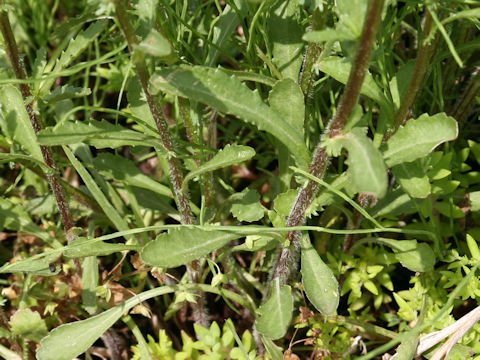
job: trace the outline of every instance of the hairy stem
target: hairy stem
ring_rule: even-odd
[[[173,138],[169,131],[167,121],[162,109],[161,110],[157,102],[148,89],[149,79],[149,72],[143,57],[137,56],[132,56],[132,60],[135,66],[137,74],[141,83],[150,111],[154,119],[164,147],[171,153],[175,153],[175,148]],[[170,170],[170,179],[172,183],[177,205],[180,211],[182,224],[189,225],[194,223],[194,216],[191,210],[188,193],[182,191],[182,187],[184,179],[178,158],[172,156],[168,158],[168,163]],[[130,52],[133,54],[137,41],[134,31],[128,16],[124,0],[114,0],[115,8],[118,21],[121,29],[127,41]],[[209,326],[208,315],[205,306],[205,301],[204,297],[201,293],[197,293],[197,304],[192,304],[194,321],[204,326]],[[193,284],[201,282],[200,275],[200,266],[199,261],[195,260],[187,266],[190,280]]]
[[[411,107],[425,79],[425,76],[428,70],[429,60],[431,56],[433,47],[436,45],[432,38],[427,45],[426,41],[429,37],[432,30],[433,19],[428,9],[425,18],[421,39],[419,41],[419,48],[416,60],[412,79],[406,92],[401,101],[400,106],[394,118],[393,128],[386,135],[385,140],[386,142],[407,119]]]
[[[327,127],[327,136],[334,137],[340,134],[345,126],[346,122],[359,98],[360,92],[367,70],[378,28],[380,23],[384,0],[370,0],[368,5],[363,27],[357,50],[345,89],[340,98],[336,113],[330,121]],[[274,266],[272,274],[272,278],[279,277],[282,284],[288,282],[292,274],[292,269],[297,259],[300,246],[299,241],[300,233],[297,231],[290,231],[287,236],[291,246],[282,249]],[[318,183],[309,180],[307,183],[300,191],[287,220],[286,227],[299,226],[304,222],[306,209],[310,206],[318,190]],[[329,157],[321,141],[317,146],[309,171],[313,175],[320,178],[324,175],[329,163]]]
[[[313,67],[320,55],[323,47],[317,42],[310,42],[307,47],[303,64],[299,79],[299,83],[306,100],[310,99],[314,81]],[[317,8],[312,15],[312,23],[311,27],[312,31],[317,31],[322,29],[325,27],[326,19],[326,11],[322,12]]]
[[[480,68],[476,68],[473,72],[470,80],[467,86],[464,90],[461,96],[456,103],[451,113],[452,116],[459,122],[459,126],[463,126],[468,117],[471,113],[473,108],[475,105],[476,98],[480,92]]]
[[[62,222],[67,233],[67,240],[70,242],[72,238],[69,234],[69,230],[74,226],[67,200],[66,199],[64,190],[60,182],[57,169],[50,149],[46,146],[40,146],[45,163],[52,170],[46,173],[47,180],[55,196],[57,204],[62,220]],[[2,33],[6,47],[6,52],[9,60],[13,68],[16,78],[23,80],[27,79],[26,73],[23,62],[20,58],[16,42],[12,31],[7,12],[4,10],[0,10],[0,29]],[[30,100],[31,94],[30,88],[28,83],[20,83],[19,85],[23,99],[26,105],[26,109],[33,128],[36,134],[41,130],[41,124],[37,116],[36,109],[36,102]],[[0,7],[4,1],[0,0]]]

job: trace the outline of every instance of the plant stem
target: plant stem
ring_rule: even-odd
[[[166,150],[170,152],[175,152],[173,139],[168,129],[167,121],[154,98],[148,89],[149,79],[149,74],[146,63],[142,57],[138,56],[132,56],[132,60],[136,68],[137,74],[141,83],[149,108],[154,119],[163,144]],[[187,224],[193,224],[194,219],[187,196],[182,192],[183,176],[178,159],[174,157],[169,157],[168,162],[171,173],[171,179],[176,199],[182,218],[182,223]],[[135,34],[127,14],[124,0],[114,0],[117,18],[127,41],[130,52],[133,54],[135,46],[137,42]]]
[[[55,196],[57,204],[67,236],[67,241],[70,242],[73,238],[69,235],[69,231],[73,226],[73,222],[70,211],[60,179],[57,173],[57,169],[50,149],[46,146],[40,145],[41,150],[45,163],[52,170],[46,173],[47,180]],[[6,47],[6,52],[17,79],[26,80],[27,78],[23,62],[19,56],[17,45],[12,31],[7,12],[4,10],[0,10],[0,29],[2,33]],[[41,125],[37,117],[36,110],[36,102],[30,100],[31,94],[29,86],[27,82],[18,84],[20,88],[32,126],[36,134],[41,130]],[[0,0],[0,6],[3,6],[3,0]]]
[[[326,136],[333,138],[341,133],[359,97],[361,88],[366,74],[377,31],[380,23],[384,0],[369,0],[364,23],[358,47],[345,89],[340,98],[336,113],[330,121],[326,130]],[[290,246],[282,248],[273,269],[272,278],[280,277],[280,284],[286,284],[291,276],[292,267],[296,262],[300,247],[299,241],[300,231],[290,231],[287,236]],[[318,183],[309,180],[306,185],[300,190],[286,223],[287,227],[299,226],[304,222],[306,209],[310,206],[318,190]],[[329,157],[322,142],[318,143],[309,171],[309,173],[321,179],[329,163]]]
[[[155,99],[149,91],[148,87],[149,81],[149,73],[143,57],[133,55],[137,40],[134,31],[128,16],[124,0],[113,0],[118,21],[127,41],[129,49],[132,54],[132,59],[140,81],[151,113],[154,119],[164,147],[171,153],[175,153],[175,149],[173,139],[169,131],[166,118]],[[189,225],[194,224],[194,216],[191,210],[188,193],[182,191],[182,187],[184,179],[179,160],[172,155],[168,160],[173,188],[177,205],[180,211],[182,224]],[[192,303],[193,315],[196,322],[206,327],[210,326],[209,325],[208,315],[205,306],[205,299],[203,295],[197,292],[197,304]],[[199,261],[195,260],[187,266],[190,280],[193,283],[201,283]]]
[[[307,102],[311,98],[311,94],[314,81],[313,67],[320,55],[323,47],[317,42],[312,42],[308,44],[303,64],[302,70],[300,74],[299,83]],[[326,19],[326,11],[322,12],[317,8],[312,15],[312,23],[311,27],[312,31],[317,31],[322,29],[325,27]]]
[[[473,107],[474,107],[476,98],[480,92],[480,68],[476,68],[473,72],[470,80],[462,95],[455,104],[454,108],[452,111],[452,116],[459,122],[459,126],[462,127],[470,114]]]
[[[425,79],[428,68],[429,62],[435,42],[432,38],[428,44],[424,41],[428,39],[432,30],[433,19],[428,9],[425,18],[421,39],[419,41],[419,49],[411,81],[408,88],[403,97],[399,108],[394,119],[393,128],[385,135],[385,143],[393,135],[400,126],[404,124],[408,116],[411,107]]]

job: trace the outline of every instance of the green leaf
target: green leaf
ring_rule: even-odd
[[[397,132],[391,137],[383,148],[383,155],[386,163],[390,168],[404,162],[410,162],[426,156],[439,145],[445,142],[456,139],[458,135],[458,126],[455,120],[444,113],[441,113],[431,116],[424,114],[418,118],[409,120],[405,126],[399,128]]]
[[[157,72],[152,76],[150,85],[152,93],[163,91],[175,95],[189,98],[202,102],[215,108],[222,112],[234,115],[247,122],[254,124],[260,130],[265,130],[284,144],[303,168],[307,168],[310,158],[309,153],[305,145],[302,134],[285,121],[278,113],[264,103],[256,92],[250,90],[235,77],[230,77],[220,70],[216,70],[195,66],[173,67]]]
[[[280,285],[280,281],[278,277],[272,280],[271,291],[267,301],[256,311],[260,316],[256,319],[255,324],[256,329],[264,336],[273,340],[281,338],[286,334],[291,321],[293,309],[293,298],[290,285]]]
[[[91,94],[91,88],[81,88],[68,85],[63,85],[65,86],[60,86],[55,88],[52,92],[44,97],[43,100],[52,104],[59,101],[63,100],[68,99],[83,97],[87,96]]]
[[[337,8],[336,9],[341,22],[344,25],[358,38],[361,34],[363,25],[364,17],[367,7],[367,3],[363,0],[337,0],[336,3]]]
[[[16,311],[10,319],[9,323],[11,331],[13,335],[22,337],[30,339],[38,343],[42,338],[48,334],[47,328],[45,322],[37,311],[33,311],[27,308]]]
[[[392,171],[396,178],[396,179],[405,191],[407,193],[413,198],[424,198],[428,196],[431,192],[431,186],[428,177],[419,161],[413,161],[415,162],[402,163],[393,167]]]
[[[62,246],[59,241],[51,237],[48,232],[42,229],[33,222],[31,218],[22,206],[17,204],[12,203],[9,199],[0,197],[0,230],[4,230],[6,229],[29,234],[34,235],[41,239],[46,243],[51,245],[53,247],[57,248]]]
[[[343,84],[346,84],[351,70],[351,63],[348,59],[334,56],[331,56],[320,61],[320,70],[333,78]],[[366,96],[380,104],[387,104],[388,102],[381,90],[376,84],[371,74],[367,71],[361,90],[361,94]]]
[[[473,211],[479,211],[480,209],[480,191],[476,191],[474,192],[470,192],[469,194],[469,198],[471,206],[470,210]]]
[[[304,236],[301,240],[301,268],[302,280],[307,297],[317,310],[326,315],[333,315],[338,307],[340,295],[338,282],[330,268],[326,265],[313,247],[308,237]]]
[[[339,30],[341,29],[324,29],[326,30],[314,31],[308,32],[303,35],[303,40],[310,42],[319,42],[334,41],[355,40],[356,36],[350,31],[345,31],[345,29]]]
[[[90,192],[102,209],[105,214],[108,218],[119,231],[123,231],[129,229],[128,225],[126,221],[111,204],[92,177],[83,165],[75,156],[69,148],[63,145],[63,149],[68,158],[70,162],[82,179]]]
[[[261,339],[263,344],[264,344],[265,348],[270,356],[273,360],[283,360],[284,358],[283,353],[283,349],[275,344],[271,339],[261,335]]]
[[[85,122],[78,121],[72,122],[68,121],[54,127],[50,127],[43,130],[38,133],[38,140],[40,144],[49,146],[58,145],[66,145],[74,143],[86,142],[91,145],[97,148],[115,148],[123,146],[150,146],[163,149],[163,145],[160,139],[140,133],[136,131],[127,129],[119,125],[112,124],[107,121],[101,121],[92,120]]]
[[[231,208],[231,212],[234,217],[241,221],[251,222],[260,220],[264,215],[264,208],[260,202],[260,196],[257,191],[253,190],[249,190],[241,193],[239,198],[234,201]]]
[[[157,31],[155,29],[151,29],[147,37],[139,44],[135,48],[135,52],[140,52],[151,55],[157,57],[161,57],[169,55],[172,51],[169,41]]]
[[[340,144],[348,150],[348,157],[347,162],[349,166],[348,172],[355,188],[356,192],[368,193],[373,194],[379,198],[383,197],[386,193],[387,189],[387,171],[381,153],[374,147],[373,143],[366,135],[364,129],[360,128],[354,128],[348,133],[339,135],[332,139],[328,140],[327,145],[329,148],[333,144]]]
[[[205,61],[205,65],[210,67],[215,65],[220,54],[219,48],[221,50],[232,37],[233,33],[240,23],[239,14],[242,14],[246,7],[246,1],[234,1],[234,4],[239,11],[235,10],[228,3],[223,9],[222,13],[218,16],[218,20],[215,24],[213,31],[212,43],[217,46],[210,46],[207,57]]]
[[[140,169],[135,164],[133,161],[129,160],[122,156],[105,153],[102,153],[92,160],[95,167],[101,174],[114,180],[126,183],[126,184],[142,188],[155,192],[161,195],[173,198],[171,190],[166,186],[153,179],[153,178],[142,173]]]
[[[214,230],[210,231],[196,228],[187,228],[183,227],[170,230],[168,233],[162,233],[154,240],[145,245],[141,252],[141,257],[144,262],[153,266],[170,267],[175,267],[186,264],[192,261],[200,258],[224,246],[234,239],[242,237],[242,235],[234,233]]]
[[[0,269],[0,273],[10,273],[21,272],[30,273],[35,275],[48,276],[56,275],[60,272],[59,268],[52,272],[50,269],[50,264],[48,260],[42,259],[36,259],[28,258],[16,262],[11,264],[9,263],[4,264]],[[53,256],[52,260],[55,258]]]
[[[396,360],[410,360],[414,359],[417,348],[419,341],[419,335],[417,334],[413,334],[413,335],[409,337],[401,343],[397,350],[395,357]]]
[[[82,265],[82,275],[81,279],[82,283],[82,305],[85,310],[91,315],[95,314],[98,309],[97,299],[97,295],[95,290],[98,285],[99,277],[99,272],[98,259],[94,256],[83,258]]]
[[[303,28],[299,22],[299,15],[301,8],[296,1],[281,1],[275,4],[269,11],[270,16],[267,21],[267,28],[268,34],[273,45],[272,53],[273,57],[273,62],[284,78],[289,78],[296,82],[298,78],[303,59],[302,55],[303,45],[302,38],[303,32]]]
[[[396,240],[385,238],[375,238],[374,241],[385,245],[391,248],[394,252],[397,259],[405,267],[412,271],[423,272],[432,270],[436,261],[435,254],[429,245],[425,243],[419,243],[415,240]]]
[[[278,113],[282,115],[283,119],[299,132],[303,134],[304,132],[305,106],[303,93],[299,85],[289,78],[276,82],[269,94],[269,102],[271,107]]]
[[[27,153],[40,162],[44,162],[41,150],[38,144],[36,136],[28,115],[25,106],[21,93],[14,85],[3,85],[0,90],[0,124],[2,131],[7,137],[21,145],[25,149]]]
[[[88,319],[74,322],[62,325],[54,329],[45,337],[40,341],[40,348],[37,349],[37,360],[71,360],[89,349],[98,338],[126,313],[135,306],[144,301],[155,296],[158,296],[175,291],[178,288],[165,286],[160,288],[153,289],[136,295],[123,303]]]
[[[53,73],[58,72],[66,68],[97,38],[104,29],[108,22],[107,18],[93,22],[86,30],[83,30],[78,33],[75,39],[71,40],[66,50],[61,55],[54,67]],[[55,82],[56,77],[52,76],[44,80],[41,84],[39,93],[46,94]]]
[[[66,248],[64,252],[64,256],[71,258],[81,258],[91,256],[104,256],[109,255],[113,253],[128,250],[140,250],[142,246],[138,245],[113,244],[102,241],[98,241],[92,242],[92,239],[81,237],[76,240],[70,243]]]
[[[255,150],[251,147],[240,145],[232,145],[228,144],[226,147],[221,150],[211,159],[186,175],[182,188],[186,189],[188,182],[195,177],[207,172],[209,172],[225,167],[240,163],[248,160],[255,156]]]

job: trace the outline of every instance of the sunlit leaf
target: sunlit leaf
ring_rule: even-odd
[[[332,270],[326,265],[313,247],[310,241],[307,237],[303,237],[301,241],[301,268],[302,280],[307,297],[317,310],[326,315],[333,315],[338,306],[340,297],[338,281],[333,274]]]
[[[251,222],[260,220],[264,215],[264,208],[260,202],[260,195],[254,190],[249,190],[238,195],[241,196],[232,203],[231,212],[238,220],[243,221]]]
[[[431,188],[430,184],[429,179],[420,163],[417,161],[414,162],[402,163],[393,167],[392,170],[398,182],[402,187],[411,197],[416,198],[424,198],[428,196],[431,192]]]
[[[70,243],[64,251],[64,256],[72,258],[79,258],[91,256],[103,256],[111,254],[117,252],[128,250],[140,250],[141,246],[137,245],[115,244],[109,243],[102,241],[98,241],[92,242],[92,239],[91,239],[81,237],[76,240]]]
[[[194,170],[187,174],[187,176],[185,177],[183,185],[185,189],[189,181],[195,177],[207,172],[209,172],[225,167],[240,163],[248,160],[252,158],[255,154],[255,150],[251,147],[240,145],[232,145],[228,144],[226,147],[221,150],[211,159]]]
[[[419,243],[415,240],[397,240],[385,238],[376,238],[375,242],[383,244],[391,248],[394,252],[396,257],[402,265],[412,271],[421,272],[432,270],[436,262],[435,254],[429,245],[425,243]]]
[[[386,164],[390,167],[397,165],[404,162],[410,162],[427,155],[440,144],[455,139],[458,135],[458,126],[455,120],[444,113],[441,113],[431,116],[424,114],[418,118],[409,120],[405,126],[399,128],[395,134],[391,137],[383,148],[383,154]]]
[[[162,233],[154,240],[145,245],[141,252],[141,257],[144,262],[153,266],[172,267],[183,265],[200,258],[224,246],[234,239],[242,237],[242,235],[234,233],[214,230],[210,231],[196,228],[183,228],[172,229],[167,233]]]
[[[270,293],[268,299],[257,311],[259,315],[255,323],[256,329],[264,336],[273,340],[278,339],[284,336],[290,324],[292,318],[293,304],[293,298],[290,285],[280,285],[279,277],[272,280]]]
[[[21,145],[26,151],[30,155],[36,159],[37,161],[44,162],[41,150],[38,144],[36,136],[29,117],[21,94],[17,87],[10,85],[3,85],[0,89],[0,126],[3,132],[7,137]]]
[[[12,334],[30,339],[38,343],[48,332],[45,322],[37,311],[33,311],[27,308],[25,309],[21,309],[15,312],[10,319],[9,323]]]
[[[334,145],[335,150],[338,150],[338,144],[347,149],[348,153],[348,157],[347,162],[349,166],[348,171],[356,191],[360,192],[373,194],[379,198],[383,197],[386,193],[387,189],[387,170],[381,154],[374,146],[372,141],[368,138],[362,128],[354,128],[349,132],[328,140],[327,147]]]
[[[260,130],[264,130],[272,135],[284,144],[302,167],[307,167],[310,157],[305,145],[302,134],[281,118],[279,114],[263,102],[257,93],[250,90],[235,77],[226,75],[223,71],[195,66],[186,66],[172,67],[156,72],[151,78],[151,92],[156,93],[163,91],[175,95],[189,98],[207,104],[225,113],[234,115],[247,122],[254,124]]]

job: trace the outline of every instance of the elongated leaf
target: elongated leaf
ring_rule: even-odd
[[[338,306],[340,296],[338,291],[339,287],[338,282],[330,269],[322,260],[307,237],[303,237],[301,241],[301,268],[302,280],[307,297],[317,310],[326,315],[332,315],[336,310]]]
[[[3,85],[0,91],[0,125],[4,134],[12,140],[19,144],[34,158],[38,161],[44,162],[40,147],[38,144],[36,136],[25,107],[21,93],[14,85]]]
[[[62,325],[56,328],[41,340],[37,353],[37,360],[71,360],[84,352],[90,348],[96,340],[129,310],[141,302],[153,297],[172,292],[174,291],[175,287],[163,287],[144,292],[131,298],[124,303],[85,320],[70,323]]]
[[[412,271],[423,272],[432,270],[436,261],[435,254],[429,245],[425,243],[419,243],[415,240],[396,240],[385,238],[376,238],[375,241],[388,246],[395,252],[395,255],[402,265]]]
[[[5,198],[0,198],[0,230],[6,229],[34,235],[53,247],[57,248],[62,246],[59,241],[51,237],[48,232],[47,232],[34,223],[31,218],[22,206],[11,202],[11,201]]]
[[[286,122],[281,116],[262,101],[256,92],[251,91],[235,77],[230,77],[221,71],[195,66],[182,66],[177,68],[172,67],[155,73],[152,77],[150,86],[153,93],[164,91],[171,94],[188,98],[205,103],[225,113],[234,115],[256,126],[260,130],[265,130],[284,144],[291,152],[301,167],[305,168],[309,162],[310,156],[304,142],[302,134]]]
[[[271,339],[261,335],[261,339],[263,344],[264,344],[265,348],[270,356],[273,360],[282,360],[284,359],[283,354],[283,349],[275,344]]]
[[[400,360],[410,360],[414,359],[417,348],[419,341],[418,337],[419,338],[418,334],[414,334],[411,336],[403,341],[397,349],[397,351],[395,355],[395,359]]]
[[[82,283],[82,305],[89,314],[92,315],[96,313],[98,309],[97,300],[97,295],[94,289],[98,286],[99,274],[99,270],[97,257],[93,256],[83,258],[82,265],[82,275],[81,279]]]
[[[79,161],[68,147],[63,146],[64,151],[72,165],[76,170],[93,196],[109,219],[119,231],[123,231],[129,229],[128,225],[126,221],[111,204],[106,197],[99,187],[80,161]]]
[[[305,106],[303,93],[298,83],[290,79],[285,79],[277,82],[273,87],[269,95],[269,102],[271,107],[276,111],[283,116],[284,120],[286,121],[299,132],[303,134],[304,132]]]
[[[319,31],[314,31],[308,32],[303,36],[303,40],[310,42],[317,42],[336,41],[351,40],[355,40],[357,36],[350,31],[340,31],[336,29],[330,29],[332,28]]]
[[[213,34],[212,43],[216,45],[216,47],[210,46],[208,54],[205,63],[208,66],[214,66],[220,54],[219,49],[225,46],[228,41],[231,40],[233,33],[240,23],[239,14],[242,14],[246,7],[246,1],[240,0],[236,0],[234,3],[236,8],[240,10],[239,13],[228,4],[224,7],[222,14],[220,14],[213,30]]]
[[[155,266],[168,267],[175,267],[186,264],[192,261],[200,258],[224,246],[234,239],[242,237],[241,234],[219,231],[210,231],[193,228],[183,228],[173,229],[166,233],[161,234],[154,240],[145,245],[141,252],[141,257],[145,263]]]
[[[320,63],[320,70],[333,78],[343,84],[346,84],[350,73],[351,67],[351,62],[347,61],[349,59],[333,56],[323,59]],[[371,74],[368,71],[366,75],[361,90],[361,94],[366,96],[375,101],[381,104],[385,104],[388,103],[380,88],[376,84]]]
[[[26,258],[28,259],[21,260],[11,264],[8,263],[3,265],[0,269],[0,273],[10,273],[21,272],[30,273],[35,275],[50,276],[58,274],[61,270],[59,268],[54,271],[50,271],[50,264],[48,260],[42,259],[36,259]]]
[[[355,128],[345,134],[337,136],[326,143],[332,153],[338,154],[338,144],[346,148],[348,152],[348,161],[350,178],[357,192],[370,193],[379,198],[383,197],[386,193],[387,189],[387,171],[381,153],[374,146],[372,142],[366,135],[362,128]]]
[[[72,258],[81,258],[91,256],[102,256],[109,255],[116,252],[120,252],[126,250],[140,250],[141,246],[137,245],[115,244],[109,243],[102,241],[97,241],[92,243],[91,239],[81,237],[74,241],[69,244],[64,252],[64,256]]]
[[[42,339],[40,348],[37,351],[37,358],[40,360],[70,360],[75,357],[84,352],[109,328],[122,316],[127,309],[123,305],[119,305],[108,310],[98,315],[85,320],[63,325],[55,329],[46,337]]]
[[[77,34],[76,39],[71,40],[66,50],[61,55],[54,67],[54,72],[61,71],[71,64],[100,34],[109,20],[103,19],[94,22],[86,29]],[[50,77],[43,81],[40,88],[40,93],[46,94],[54,83],[56,79],[55,77]]]
[[[427,155],[439,145],[447,141],[454,140],[458,135],[458,126],[455,120],[444,113],[440,113],[432,116],[425,114],[416,119],[409,120],[405,126],[399,128],[397,132],[392,136],[383,148],[383,155],[386,163],[390,168],[404,162],[410,162]]]
[[[204,173],[209,172],[225,167],[240,163],[248,160],[252,158],[255,154],[255,150],[251,147],[239,145],[232,145],[228,144],[226,147],[221,150],[210,160],[200,166],[185,177],[183,185],[185,189],[189,181],[195,177]]]
[[[273,62],[284,78],[289,78],[297,82],[303,59],[302,56],[303,43],[302,41],[303,29],[298,20],[298,15],[301,9],[296,1],[281,1],[275,3],[273,8],[270,9],[269,13],[270,15],[267,21],[268,34],[273,45],[272,53],[273,57]]]
[[[424,198],[428,196],[431,192],[431,187],[428,176],[425,173],[424,169],[418,161],[407,163],[402,163],[392,168],[392,172],[393,172],[397,180],[405,191],[413,198]]]
[[[50,103],[54,103],[62,100],[81,97],[87,96],[91,94],[91,90],[88,88],[81,88],[68,85],[57,87],[51,93],[44,97],[44,100]]]
[[[43,145],[65,145],[82,142],[87,142],[91,145],[97,148],[115,148],[128,145],[133,146],[142,146],[149,145],[160,149],[164,149],[161,140],[151,136],[146,135],[136,131],[127,129],[119,125],[112,124],[107,121],[101,121],[91,120],[87,122],[74,121],[76,122],[65,122],[56,127],[49,127],[39,132],[38,137],[39,143]]]
[[[103,175],[130,185],[142,188],[158,193],[158,194],[172,198],[173,196],[170,189],[166,186],[156,181],[150,177],[142,173],[139,168],[136,167],[134,162],[129,160],[124,157],[106,153],[101,153],[93,161],[96,169]]]
[[[48,171],[49,167],[42,161],[40,161],[31,156],[27,155],[19,154],[1,153],[0,151],[0,163],[14,162],[23,164],[27,166],[39,166],[44,171]]]
[[[273,340],[278,339],[283,337],[287,331],[291,321],[293,308],[293,297],[291,291],[291,287],[287,285],[280,285],[279,277],[272,280],[271,293],[268,299],[257,311],[259,315],[255,323],[256,329],[264,336]]]

